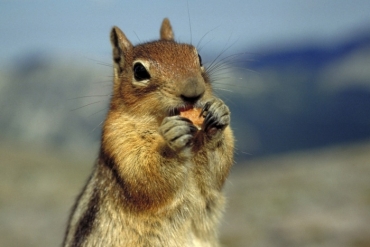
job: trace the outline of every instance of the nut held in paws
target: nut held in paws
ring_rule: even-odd
[[[192,108],[184,111],[180,111],[180,116],[181,116],[188,119],[192,121],[192,123],[200,129],[204,121],[204,117],[199,115],[201,115],[201,113],[202,109],[198,108]]]

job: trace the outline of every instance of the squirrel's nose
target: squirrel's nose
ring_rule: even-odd
[[[203,95],[199,95],[194,97],[187,97],[183,95],[181,95],[181,97],[183,100],[184,101],[191,104],[195,104],[202,96]]]
[[[205,87],[203,82],[198,80],[197,78],[191,78],[193,79],[189,79],[186,81],[181,93],[181,98],[185,101],[190,103],[194,103],[202,97],[205,91]]]

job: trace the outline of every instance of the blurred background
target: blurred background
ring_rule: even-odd
[[[222,223],[220,236],[224,246],[334,246],[361,247],[370,246],[370,102],[370,1],[320,0],[243,1],[237,0],[205,2],[193,1],[120,1],[114,0],[52,1],[0,0],[0,241],[2,246],[60,246],[70,208],[90,172],[98,151],[101,127],[110,97],[112,73],[109,34],[112,25],[118,25],[134,44],[158,38],[161,21],[167,16],[171,21],[177,41],[191,43],[197,47],[206,67],[217,63],[217,68],[212,73],[215,91],[229,106],[232,112],[232,125],[237,139],[236,162],[226,187],[228,206]]]

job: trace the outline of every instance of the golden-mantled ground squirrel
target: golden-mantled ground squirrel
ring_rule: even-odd
[[[63,246],[107,246],[154,247],[218,246],[217,227],[224,205],[222,190],[226,178],[233,162],[234,139],[230,128],[230,112],[225,103],[213,95],[209,76],[194,46],[175,42],[173,32],[169,20],[164,18],[160,31],[160,40],[133,46],[118,26],[112,29],[110,38],[113,49],[114,73],[113,93],[109,109],[103,128],[99,158],[88,181],[73,207],[64,241]]]

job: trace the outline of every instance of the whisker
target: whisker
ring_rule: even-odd
[[[102,126],[102,125],[104,122],[104,120],[101,121],[101,122],[92,129],[91,133],[95,132],[96,130],[97,129]]]
[[[206,45],[211,41],[206,42],[205,44],[200,47],[200,44],[207,35],[213,31],[221,26],[221,25],[218,26],[210,30],[204,34],[198,42],[196,46],[199,52],[200,51],[201,51],[205,45]]]
[[[190,44],[192,44],[192,33],[191,18],[190,17],[189,4],[187,0],[187,6],[188,18],[190,33]]]
[[[212,68],[214,64],[214,63],[218,62],[217,63],[221,61],[223,61],[230,56],[225,57],[227,58],[223,58],[220,60],[218,60],[222,55],[232,47],[235,43],[235,42],[230,45],[228,46],[225,45],[225,46],[221,52],[221,53],[218,54],[215,59],[211,62],[210,66],[209,66],[212,71]],[[228,43],[231,37],[232,36],[230,36],[226,44]]]
[[[79,107],[71,110],[71,111],[75,111],[82,108],[92,105],[102,102],[103,101],[95,101],[97,102],[92,102],[90,103]]]
[[[96,62],[97,64],[109,67],[113,67],[113,65],[109,63],[104,62],[94,59],[87,57],[85,57],[86,59]]]
[[[95,84],[106,83],[110,83],[111,85],[112,81],[110,80],[106,80],[102,81],[96,81]]]
[[[237,63],[236,59],[235,59],[236,57],[244,55],[246,53],[236,53],[238,54],[233,54],[220,59],[217,58],[221,55],[221,54],[214,60],[210,63],[212,64],[206,66],[207,72],[212,73],[212,71],[216,69],[220,66],[228,66],[233,67],[235,66],[231,66],[235,63]]]
[[[135,31],[134,32],[134,33],[136,37],[137,38],[139,43],[141,43],[141,40]]]
[[[245,84],[228,83],[223,83],[223,82],[219,80],[220,81],[216,81],[215,83],[211,83],[216,85],[214,86],[225,86],[236,87],[245,86]],[[225,79],[235,79],[231,77],[227,78],[221,78],[221,80],[225,81]],[[240,81],[240,79],[236,79],[239,81]]]
[[[214,87],[215,90],[219,90],[233,93],[233,91],[227,89],[216,87]]]
[[[75,100],[85,98],[100,97],[102,97],[113,96],[109,94],[110,95],[91,95],[81,96],[73,98],[68,98],[68,100]]]
[[[91,117],[98,114],[99,113],[103,111],[109,110],[108,109],[108,107],[106,107],[102,109],[87,116],[87,117]]]

